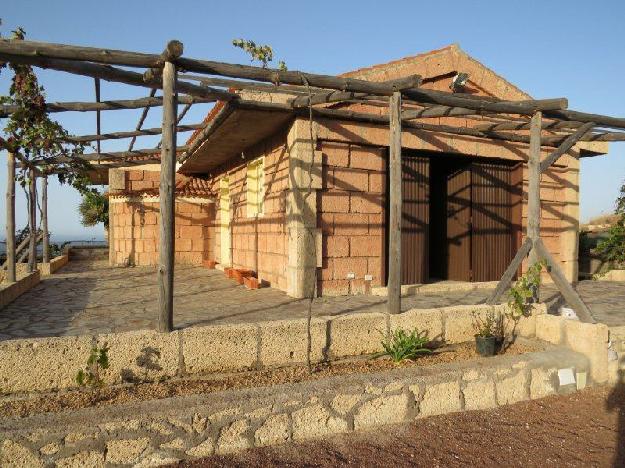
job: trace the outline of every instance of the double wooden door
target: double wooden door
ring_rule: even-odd
[[[402,207],[402,284],[424,283],[436,279],[466,281],[490,281],[499,279],[514,255],[520,235],[521,203],[521,167],[502,162],[485,162],[462,158],[403,156],[402,161],[403,178],[402,183],[403,202]]]

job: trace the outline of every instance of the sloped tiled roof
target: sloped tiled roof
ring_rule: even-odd
[[[175,193],[176,197],[201,198],[212,199],[215,195],[212,190],[212,186],[208,180],[199,177],[187,176],[180,174],[176,174]],[[159,196],[159,188],[156,182],[153,187],[143,188],[136,190],[128,189],[119,191],[109,192],[109,197],[134,196],[140,195],[151,196]]]

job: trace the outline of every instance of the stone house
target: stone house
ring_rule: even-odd
[[[304,116],[287,111],[248,109],[221,102],[212,109],[205,122],[213,127],[209,137],[179,166],[176,193],[176,260],[196,264],[213,259],[218,266],[251,269],[260,280],[293,296],[358,294],[386,283],[388,125]],[[518,248],[526,225],[527,144],[403,128],[402,139],[403,179],[402,284],[415,284],[439,280],[478,281],[498,280]],[[111,264],[157,264],[158,165],[110,170],[111,221],[110,226]],[[579,156],[606,153],[606,143],[579,143],[544,174],[541,182],[542,236],[550,252],[559,260],[569,280],[577,279]],[[530,100],[530,96],[454,46],[344,74],[374,82],[421,74],[424,88],[449,92],[452,79],[461,71],[470,77],[462,92],[508,100]],[[429,123],[460,126],[475,126],[475,116],[421,119]],[[384,114],[388,109],[370,104],[338,104],[331,107]],[[248,93],[244,98],[276,102],[293,96]]]

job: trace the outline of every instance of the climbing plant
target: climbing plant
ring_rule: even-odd
[[[78,207],[78,210],[81,217],[81,224],[86,227],[94,226],[100,223],[103,223],[105,228],[108,228],[109,220],[108,198],[105,195],[98,192],[86,191],[88,192],[83,193],[81,201]]]
[[[625,182],[621,187],[619,195],[616,200],[615,207],[615,213],[618,217],[616,223],[611,226],[605,238],[598,243],[594,251],[604,262],[613,265],[621,265],[625,264]]]
[[[17,63],[0,63],[0,70],[7,67],[13,72],[8,95],[0,95],[0,104],[16,106],[17,110],[10,115],[0,137],[0,146],[20,155],[21,159],[29,161],[37,160],[42,162],[39,166],[43,172],[51,168],[44,162],[54,157],[64,157],[68,160],[57,174],[60,183],[69,183],[82,193],[93,191],[89,186],[89,181],[85,174],[88,167],[87,163],[76,157],[84,152],[85,144],[72,142],[70,134],[60,124],[49,117],[46,111],[45,90],[40,84],[31,66]],[[23,163],[16,174],[16,180],[24,187],[28,180],[28,168]],[[20,27],[12,32],[11,40],[21,40],[25,39],[25,31]]]
[[[235,39],[231,42],[234,46],[241,49],[250,55],[252,62],[256,61],[260,62],[263,68],[267,68],[270,62],[274,61],[274,53],[272,47],[268,45],[261,45],[251,40],[241,39]],[[277,64],[277,68],[282,71],[287,71],[287,66],[283,60],[279,60]]]

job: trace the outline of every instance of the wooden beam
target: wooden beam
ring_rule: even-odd
[[[515,274],[517,272],[523,261],[530,251],[533,244],[532,238],[526,237],[524,242],[517,252],[510,264],[505,271],[492,294],[487,301],[488,304],[495,304],[510,285]]]
[[[47,113],[70,112],[74,111],[78,112],[103,111],[133,109],[148,107],[158,107],[162,106],[162,97],[154,97],[152,98],[143,98],[131,100],[112,100],[99,102],[63,102],[47,103],[45,108]],[[184,95],[179,97],[179,104],[205,103],[214,102],[214,98],[207,99]],[[0,118],[6,118],[11,114],[18,111],[21,107],[14,105],[0,105]]]
[[[291,100],[290,103],[292,107],[309,107],[309,105],[337,102],[368,96],[370,94],[364,93],[359,93],[347,91],[341,91],[333,90],[329,91],[314,92],[311,96],[305,95],[301,95]],[[394,80],[389,80],[382,83],[398,91],[415,88],[419,86],[421,82],[421,75],[411,75],[406,77]],[[302,87],[303,91],[308,91],[307,87]]]
[[[33,160],[32,164],[37,166],[46,165],[51,165],[68,163],[78,159],[86,161],[98,161],[121,160],[134,157],[159,154],[161,150],[158,148],[152,148],[150,149],[136,149],[132,151],[109,152],[99,153],[88,153],[71,157],[56,157],[43,159]],[[176,148],[177,152],[187,151],[188,147],[186,146],[181,146]],[[143,161],[139,160],[139,164],[143,164]]]
[[[146,106],[142,111],[140,117],[136,126],[135,131],[140,131],[145,120],[148,114],[150,107]],[[136,136],[133,136],[130,142],[128,147],[128,151],[132,151],[134,144],[136,140]],[[149,98],[155,97],[156,89],[152,89],[151,88]]]
[[[113,132],[100,135],[90,135],[74,136],[69,139],[69,141],[78,142],[87,142],[99,140],[111,140],[122,139],[132,137],[154,135],[159,135],[163,132],[161,127],[154,127],[145,129],[127,132]],[[198,129],[203,128],[204,124],[200,123],[195,124],[190,124],[180,125],[176,127],[176,132],[183,132],[194,131]],[[155,148],[157,152],[161,148],[159,147]],[[131,152],[138,150],[129,150]]]
[[[530,139],[527,135],[505,132],[484,132],[468,127],[460,127],[403,120],[402,127],[439,133],[446,133],[471,136],[479,138],[491,139],[529,144]],[[389,125],[389,116],[383,115],[326,108],[312,108],[312,116],[375,124]],[[308,117],[310,112],[304,108],[293,109],[287,104],[244,100],[230,102],[230,105],[245,109],[270,110],[279,110],[292,112],[296,115]],[[558,146],[565,137],[560,136],[544,137],[541,142],[545,146]]]
[[[48,176],[44,176],[42,179],[42,189],[41,226],[43,238],[43,253],[42,251],[43,259],[43,263],[49,263],[50,259],[49,231],[48,226]]]
[[[6,244],[7,282],[16,282],[16,257],[15,234],[15,155],[11,152],[7,152],[7,180],[6,203]]]
[[[41,57],[25,56],[16,56],[0,53],[0,60],[13,63],[18,63],[36,66],[42,68],[58,70],[74,74],[96,78],[111,82],[117,82],[135,86],[162,89],[162,80],[155,80],[148,82],[143,81],[143,75],[138,73],[120,69],[109,66],[85,62]],[[184,82],[177,83],[178,92],[202,98],[218,100],[227,100],[236,99],[237,96],[228,92],[207,87]]]
[[[568,151],[589,132],[591,132],[595,124],[593,122],[589,122],[578,128],[574,133],[570,135],[561,143],[559,147],[540,163],[540,172],[543,173],[563,155]]]
[[[540,191],[540,176],[541,128],[542,113],[539,111],[532,116],[530,132],[530,144],[528,162],[528,208],[527,237],[531,238],[535,246],[540,237],[540,220],[541,214]],[[529,262],[530,266],[539,261],[535,248],[529,252]],[[535,302],[539,297],[539,291],[536,292]]]
[[[401,92],[396,92],[392,95],[389,105],[390,124],[389,159],[389,198],[388,263],[387,304],[389,314],[397,314],[401,312],[401,235],[402,213],[402,175],[401,152],[401,135],[402,131],[401,112]]]
[[[619,118],[570,110],[561,110],[559,111],[553,111],[545,112],[545,116],[551,118],[580,122],[585,123],[594,122],[596,126],[617,128],[621,129],[625,129],[625,118]]]
[[[24,258],[28,255],[28,250],[27,248],[30,242],[30,237],[28,236],[21,241],[19,245],[15,249],[15,253],[16,263],[21,263]],[[4,269],[8,267],[8,258],[2,265],[0,269]],[[40,238],[42,233],[38,233],[38,241]],[[22,253],[22,255],[19,254]]]
[[[100,102],[100,78],[94,78],[95,90],[95,96],[96,102]],[[96,131],[97,135],[101,135],[101,113],[98,109],[96,112]],[[96,149],[98,153],[101,152],[101,145],[99,139],[97,142]]]
[[[91,135],[73,136],[69,138],[69,141],[76,142],[86,142],[106,140],[114,140],[140,136],[155,135],[159,135],[163,132],[161,127],[156,127],[126,132],[114,132],[97,135]],[[176,129],[177,132],[182,132],[193,131],[200,128],[203,128],[204,124],[199,123],[197,124],[193,124],[179,125]],[[158,146],[155,150],[158,151]]]
[[[163,111],[161,161],[160,184],[159,192],[160,204],[160,238],[158,275],[159,301],[158,330],[162,332],[169,332],[173,330],[173,299],[174,277],[175,237],[174,235],[175,223],[174,199],[176,164],[176,117],[177,111],[176,92],[176,66],[170,62],[165,62],[163,70],[163,96],[164,100]]]
[[[36,247],[37,243],[36,208],[37,201],[36,188],[36,177],[34,168],[30,168],[29,171],[28,192],[29,202],[28,206],[29,210],[29,218],[28,216],[30,233],[28,261],[28,272],[34,272],[37,268],[37,258]]]
[[[573,288],[564,275],[559,265],[549,253],[541,239],[539,239],[533,244],[538,256],[544,260],[547,264],[549,272],[554,282],[562,294],[567,304],[573,308],[581,322],[596,323],[589,309],[578,294]]]

